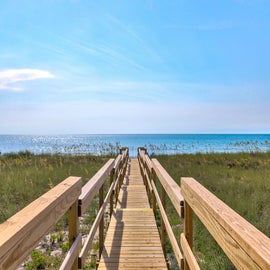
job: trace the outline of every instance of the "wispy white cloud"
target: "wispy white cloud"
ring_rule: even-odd
[[[8,70],[4,70],[0,71],[0,90],[5,90],[18,91],[22,90],[22,87],[17,85],[16,83],[26,81],[28,81],[40,79],[54,78],[55,76],[51,73],[47,71],[36,69],[6,69]]]

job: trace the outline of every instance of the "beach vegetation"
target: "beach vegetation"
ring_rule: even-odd
[[[253,152],[251,153],[229,153],[217,154],[213,153],[205,154],[159,155],[156,157],[173,178],[180,184],[180,177],[193,177],[215,195],[248,221],[269,237],[270,235],[270,152],[263,153]],[[198,218],[194,214],[194,250],[201,269],[226,269],[230,270],[235,268]],[[183,229],[182,222],[168,199],[167,204],[167,209],[173,229],[178,240]]]
[[[204,154],[200,153],[194,154],[160,155],[155,156],[176,182],[180,184],[180,177],[193,177],[228,205],[270,238],[270,152],[251,152],[249,153],[225,153],[221,154],[213,153]],[[84,184],[102,167],[111,156],[73,155],[35,155],[30,152],[26,152],[3,154],[0,157],[0,222],[3,222],[44,193],[69,176],[81,176]],[[57,224],[52,232],[42,243],[40,247],[43,251],[37,249],[32,252],[30,258],[25,264],[25,269],[58,269],[63,257],[56,255],[52,257],[52,250],[56,247],[64,253],[68,251],[68,242],[65,230],[67,226],[67,219],[65,215]],[[194,251],[201,269],[235,269],[224,253],[198,219],[194,216]],[[167,197],[167,212],[174,232],[178,241],[183,230],[182,222]],[[96,198],[88,209],[86,216],[82,218],[80,226],[82,233],[87,233],[97,213],[98,199]],[[88,259],[86,270],[95,265],[95,252]],[[170,253],[171,269],[178,269]],[[160,214],[157,212],[157,224],[161,222]],[[167,242],[168,251],[171,252],[170,242]],[[97,250],[98,246],[95,242],[92,250]]]

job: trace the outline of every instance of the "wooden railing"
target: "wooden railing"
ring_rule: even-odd
[[[78,262],[78,266],[80,269],[82,268],[98,228],[99,228],[99,256],[101,255],[103,247],[104,239],[104,214],[107,207],[108,203],[110,203],[110,215],[112,214],[113,204],[114,203],[113,194],[117,200],[118,195],[118,191],[121,184],[125,175],[128,161],[128,148],[123,148],[125,149],[121,149],[121,154],[114,160],[109,160],[99,172],[83,187],[81,196],[79,198],[79,215],[82,215],[86,210],[92,200],[99,190],[99,211],[96,218],[86,239],[82,249],[79,255]],[[110,186],[106,196],[104,200],[104,183],[106,179],[110,174]]]
[[[225,204],[195,180],[192,178],[181,178],[181,188],[174,181],[156,159],[150,159],[145,148],[138,148],[138,157],[142,174],[148,191],[149,198],[152,204],[153,210],[156,216],[156,203],[160,211],[162,219],[161,228],[161,242],[166,257],[166,251],[165,244],[167,235],[171,244],[180,269],[200,269],[193,252],[193,213],[195,213],[211,234],[237,269],[249,270],[252,269],[261,269],[265,270],[270,269],[270,239]],[[168,195],[175,209],[180,217],[183,218],[184,230],[180,237],[180,247],[179,247],[173,232],[166,213],[166,196]],[[156,186],[157,178],[161,184],[161,199]]]
[[[16,269],[20,263],[22,263],[30,253],[57,222],[66,212],[69,212],[69,250],[60,268],[61,270],[76,269],[82,268],[86,257],[98,228],[99,228],[99,246],[100,252],[103,247],[104,235],[104,213],[109,203],[110,215],[112,212],[114,201],[114,196],[116,196],[126,171],[129,156],[128,152],[128,148],[122,148],[120,154],[116,159],[111,159],[82,187],[81,177],[70,177],[65,180],[49,191],[6,221],[0,225],[0,270]],[[97,193],[99,193],[99,211],[85,242],[82,244],[82,236],[79,229],[79,216],[83,215],[94,198]],[[104,200],[104,184],[109,175],[110,187]]]
[[[148,196],[154,212],[155,216],[157,216],[157,205],[159,209],[162,219],[160,231],[161,233],[161,242],[164,254],[166,257],[166,236],[168,236],[173,249],[176,260],[180,269],[183,269],[184,265],[184,259],[181,251],[178,244],[166,213],[166,196],[168,195],[177,212],[180,217],[183,217],[184,200],[180,192],[180,188],[170,176],[156,159],[151,160],[147,154],[147,150],[144,148],[138,148],[138,158],[142,175],[148,192]],[[161,185],[161,199],[157,189],[157,180],[159,180]]]
[[[69,241],[70,247],[60,269],[78,269],[82,268],[98,228],[99,228],[99,255],[102,251],[104,240],[104,215],[107,210],[112,214],[113,208],[126,172],[129,155],[128,148],[122,148],[116,159],[110,159],[83,187],[79,177],[69,177],[58,185],[0,225],[0,270],[16,269],[25,259],[41,240],[65,213],[69,211]],[[138,148],[138,157],[141,171],[151,205],[156,216],[158,207],[162,219],[160,231],[163,250],[166,256],[166,238],[168,237],[180,269],[200,269],[193,251],[193,214],[196,214],[235,266],[239,269],[270,269],[270,239],[240,216],[195,180],[191,178],[181,178],[181,188],[170,176],[156,159],[150,159],[145,148]],[[79,217],[83,215],[97,194],[99,194],[99,211],[87,237],[83,243],[79,228]],[[166,196],[170,199],[179,217],[183,219],[184,229],[178,242],[174,234],[166,212]],[[109,179],[109,185],[105,199],[104,197],[104,185]]]

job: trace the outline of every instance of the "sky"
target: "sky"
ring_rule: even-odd
[[[0,0],[0,134],[98,134],[183,133],[270,133],[270,1],[264,0],[109,0]]]

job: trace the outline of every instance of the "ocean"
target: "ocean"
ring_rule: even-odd
[[[270,134],[127,134],[117,135],[0,135],[0,150],[1,154],[10,153],[10,152],[17,153],[20,151],[29,151],[36,154],[70,154],[74,155],[81,154],[88,154],[103,155],[117,152],[120,147],[127,146],[130,150],[130,156],[136,156],[138,147],[142,146],[148,149],[149,154],[169,154],[169,155],[181,153],[208,153],[249,152],[261,152],[270,151]]]

